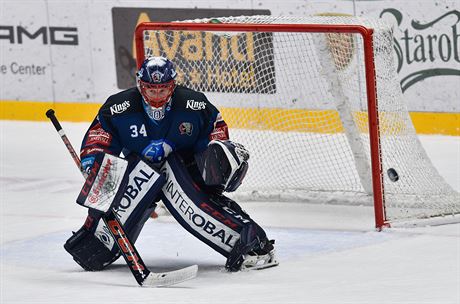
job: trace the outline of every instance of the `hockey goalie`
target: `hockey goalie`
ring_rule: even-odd
[[[230,140],[227,125],[216,107],[209,102],[204,94],[175,83],[176,73],[171,61],[163,57],[148,57],[136,74],[137,86],[110,96],[102,106],[84,137],[80,152],[82,169],[90,175],[102,155],[111,155],[123,158],[129,164],[125,167],[130,180],[126,183],[117,183],[124,189],[115,198],[112,208],[119,218],[131,240],[135,242],[146,221],[161,201],[171,214],[186,230],[226,258],[225,268],[229,271],[237,271],[245,269],[260,269],[278,265],[275,255],[274,241],[268,239],[263,229],[234,201],[222,193],[235,191],[241,184],[248,169],[249,153],[244,146]],[[84,225],[70,237],[64,246],[78,264],[86,270],[93,271],[101,270],[115,261],[120,255],[119,251],[96,209],[90,208]],[[105,179],[115,179],[112,175],[106,173]],[[139,170],[139,164],[149,169]]]

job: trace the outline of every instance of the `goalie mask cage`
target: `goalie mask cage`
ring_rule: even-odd
[[[238,198],[257,199],[296,200],[339,204],[374,205],[376,227],[380,228],[398,222],[460,213],[460,196],[441,177],[431,163],[419,141],[408,113],[397,78],[393,54],[392,29],[381,21],[347,17],[296,17],[242,16],[205,19],[168,23],[140,23],[136,30],[136,50],[138,67],[147,56],[164,56],[172,60],[176,67],[178,83],[205,93],[210,101],[218,107],[229,127],[232,140],[244,144],[251,153],[247,177],[237,192]]]

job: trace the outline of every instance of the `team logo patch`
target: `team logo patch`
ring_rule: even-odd
[[[208,138],[210,139],[208,140],[225,140],[229,139],[228,128],[227,124],[222,119],[219,112],[213,131],[210,134]]]
[[[106,147],[110,146],[112,138],[112,136],[101,127],[100,123],[98,123],[95,125],[89,130],[85,145],[87,147],[94,145],[101,146],[106,146]]]
[[[151,74],[151,77],[154,83],[160,83],[163,76],[163,74],[158,71],[156,71]]]
[[[159,121],[157,120],[162,120],[164,118],[165,114],[165,112],[160,108],[161,109],[156,109],[152,111],[153,119]]]
[[[193,124],[192,124],[189,122],[182,122],[179,126],[179,130],[181,135],[186,135],[191,136],[192,134],[193,128]]]

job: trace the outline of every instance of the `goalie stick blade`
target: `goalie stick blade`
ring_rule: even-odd
[[[185,268],[169,272],[160,273],[156,273],[150,272],[148,276],[146,277],[142,283],[142,287],[164,287],[169,286],[189,280],[194,278],[197,276],[198,266],[194,265]]]

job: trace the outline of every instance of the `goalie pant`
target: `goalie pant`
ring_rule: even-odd
[[[247,215],[236,202],[222,195],[204,193],[192,179],[180,157],[173,153],[168,158],[160,170],[166,178],[161,191],[142,188],[147,184],[147,177],[151,175],[134,170],[138,166],[128,165],[129,180],[124,190],[124,194],[114,208],[121,217],[121,222],[131,240],[135,242],[143,226],[156,206],[155,201],[161,198],[164,204],[177,221],[188,231],[193,235],[227,258],[226,268],[232,271],[238,270],[246,253],[253,251],[267,253],[273,248],[267,238],[264,230]],[[90,209],[85,224],[66,243],[64,247],[73,256],[75,261],[86,270],[94,271],[101,270],[115,261],[120,255],[111,236],[100,217],[99,213]]]

